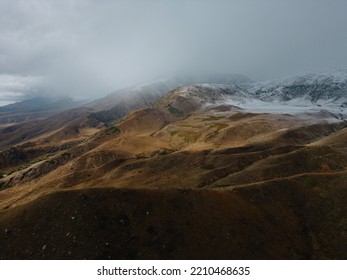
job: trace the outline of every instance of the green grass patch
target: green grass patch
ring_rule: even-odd
[[[51,157],[57,154],[57,152],[53,152],[46,154],[35,159],[36,160],[31,161],[31,164],[34,164],[42,161],[47,160]]]
[[[203,121],[214,121],[219,120],[225,118],[224,116],[210,116],[208,117],[203,119]]]
[[[214,124],[210,124],[209,127],[213,129],[216,129],[218,131],[220,130],[228,127],[228,125],[223,123],[212,123]]]
[[[177,117],[182,117],[184,115],[183,112],[176,108],[170,105],[167,107],[167,108],[169,112],[173,115]]]
[[[9,175],[16,172],[23,170],[31,166],[31,164],[29,161],[28,163],[24,163],[26,164],[20,166],[16,168],[11,170],[11,171],[8,172],[8,176]]]
[[[120,132],[120,130],[117,126],[113,125],[114,126],[111,126],[106,129],[106,133],[109,134],[115,134]]]
[[[200,134],[190,131],[174,131],[170,133],[171,138],[176,136],[177,137],[183,138],[185,142],[190,143],[195,143],[198,139],[200,136]]]

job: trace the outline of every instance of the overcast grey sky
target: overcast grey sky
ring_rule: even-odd
[[[214,72],[242,73],[255,80],[273,79],[306,71],[345,67],[347,63],[347,1],[343,0],[192,0],[58,0],[0,0],[0,102],[5,102],[39,94],[57,94],[81,97],[101,96],[121,87],[128,85],[178,73],[203,71]]]

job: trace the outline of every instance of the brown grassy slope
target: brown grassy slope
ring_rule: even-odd
[[[347,172],[347,153],[343,151],[327,146],[317,146],[313,147],[306,147],[284,154],[271,156],[256,162],[240,172],[236,172],[217,182],[213,185],[218,187],[232,185],[244,184],[254,182],[259,182],[277,178],[282,178],[304,173],[315,173],[320,174],[340,172]]]
[[[305,133],[310,141],[321,136],[316,134],[317,126],[311,125],[311,121],[296,122],[295,117],[282,115],[246,114],[231,112],[225,115],[217,115],[210,110],[198,112],[184,119],[174,119],[157,109],[142,109],[131,114],[115,127],[113,132],[106,138],[99,134],[92,137],[88,143],[84,143],[37,165],[16,173],[0,181],[6,189],[0,193],[0,204],[1,208],[22,203],[61,188],[84,188],[100,186],[126,187],[139,185],[150,188],[191,187],[226,186],[289,176],[306,172],[318,172],[327,169],[334,171],[342,169],[345,165],[345,153],[339,150],[332,152],[330,148],[305,148],[292,144],[296,138],[288,137],[291,131],[305,127]],[[338,129],[338,124],[324,124],[319,127],[323,133]],[[221,135],[225,135],[225,131],[246,125],[246,130],[237,130],[221,140]],[[308,140],[303,137],[301,145]],[[310,161],[316,165],[311,169]],[[190,138],[192,134],[197,135],[194,139]],[[301,148],[300,152],[292,152]],[[319,157],[323,158],[326,162],[321,161]],[[3,197],[11,197],[10,200]]]
[[[328,136],[320,139],[314,142],[310,143],[310,146],[324,145],[328,145],[332,147],[340,148],[345,149],[347,148],[346,141],[347,143],[347,128],[342,128],[344,129],[339,130],[336,132],[332,133]]]
[[[165,190],[143,189],[121,189],[105,188],[57,192],[32,202],[3,212],[0,219],[0,257],[8,259],[131,259],[303,259],[346,258],[346,223],[345,216],[346,206],[344,202],[347,192],[346,186],[338,185],[334,187],[305,185],[300,181],[283,180],[257,186],[245,187],[233,191],[227,190],[207,190],[177,189],[173,188]]]
[[[1,130],[0,139],[0,144],[2,148],[12,146],[35,138],[39,136],[59,130],[65,127],[70,127],[71,129],[70,133],[74,133],[75,136],[77,130],[85,126],[98,126],[98,121],[89,120],[87,117],[91,110],[87,108],[78,108],[76,109],[72,109],[56,115],[49,117],[45,119],[37,120],[26,123],[22,123],[5,128]]]
[[[197,111],[185,118],[175,116],[157,109],[139,110],[129,115],[116,125],[93,135],[88,140],[36,165],[15,173],[1,180],[4,190],[0,191],[0,258],[218,258],[275,258],[346,258],[346,174],[347,158],[343,124],[329,123],[317,124],[314,119],[304,119],[295,116],[245,113],[230,107]]]
[[[8,126],[4,125],[0,126],[0,157],[4,159],[0,162],[0,172],[5,174],[10,173],[15,169],[22,169],[19,165],[27,165],[31,162],[47,155],[47,149],[51,149],[49,153],[67,149],[65,144],[69,144],[70,147],[82,142],[105,127],[136,109],[148,107],[173,86],[168,82],[170,84],[161,83],[145,86],[126,89],[119,92],[96,101],[89,104],[90,108],[77,108],[63,112],[47,118],[33,117],[33,120]]]

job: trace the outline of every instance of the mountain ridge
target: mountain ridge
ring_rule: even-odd
[[[300,106],[281,100],[275,102],[263,100],[250,90],[248,85],[224,85],[207,83],[180,86],[154,98],[152,102],[141,101],[141,93],[111,106],[119,106],[107,116],[107,109],[99,111],[92,108],[77,108],[34,123],[2,128],[3,140],[14,142],[0,152],[5,159],[0,166],[0,258],[63,258],[122,258],[147,259],[156,258],[185,259],[190,258],[245,259],[249,258],[272,259],[327,259],[345,258],[346,212],[347,145],[346,138],[347,122],[335,112],[340,99],[332,106],[318,106],[309,100]],[[17,135],[15,130],[24,130]]]

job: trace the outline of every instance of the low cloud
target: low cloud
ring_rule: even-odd
[[[27,0],[23,1],[3,0],[0,3],[0,74],[4,85],[0,85],[0,100],[6,100],[13,96],[14,100],[37,93],[45,95],[68,95],[83,98],[96,97],[107,94],[118,88],[178,73],[190,72],[195,74],[204,71],[224,73],[228,72],[244,74],[255,80],[271,79],[306,71],[347,66],[347,34],[345,28],[347,24],[347,1],[309,0],[278,1],[270,0],[259,1],[253,0],[236,1],[216,0],[150,0],[146,1],[106,0],[102,1],[90,0]],[[6,85],[10,79],[13,85],[11,89]],[[37,77],[44,77],[38,82]]]
[[[40,77],[24,76],[15,75],[1,74],[0,77],[0,102],[4,105],[11,102],[23,100],[23,98],[32,97],[39,95],[38,89],[42,86],[44,80]]]

